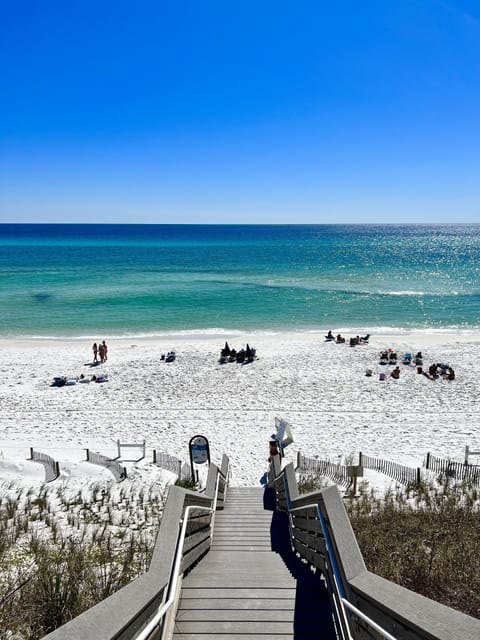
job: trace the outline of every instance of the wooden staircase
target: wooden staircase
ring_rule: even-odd
[[[262,640],[284,639],[335,638],[327,592],[318,576],[313,574],[291,551],[286,514],[273,510],[274,498],[270,489],[256,488],[229,488],[224,510],[217,512],[215,519],[214,537],[210,551],[184,579],[173,634],[173,640],[207,639],[218,640],[244,640],[258,638]]]

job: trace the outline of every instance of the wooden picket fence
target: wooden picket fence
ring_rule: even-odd
[[[377,471],[385,475],[406,486],[412,484],[420,484],[422,480],[421,469],[406,466],[387,460],[366,455],[359,453],[359,464],[365,468]]]
[[[93,452],[86,448],[87,461],[94,464],[107,468],[113,475],[118,482],[124,480],[127,476],[127,472],[126,468],[117,461],[107,457],[97,452]]]
[[[36,451],[32,448],[30,448],[30,461],[37,462],[43,465],[45,469],[45,480],[47,483],[53,481],[58,478],[60,474],[59,463],[54,459],[50,456],[42,452]]]
[[[153,462],[158,466],[168,471],[175,473],[180,481],[184,481],[191,478],[191,469],[189,464],[167,453],[158,451],[154,449],[153,452]]]
[[[316,474],[328,477],[338,485],[349,486],[352,482],[352,476],[347,466],[334,463],[327,460],[318,459],[314,458],[310,458],[298,452],[297,457],[297,464],[296,471],[301,473],[312,474]]]
[[[443,475],[458,480],[480,486],[480,465],[472,465],[448,459],[442,459],[430,453],[427,453],[424,463],[425,468],[439,475]]]

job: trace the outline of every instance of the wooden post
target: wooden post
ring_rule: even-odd
[[[417,467],[417,477],[416,481],[417,485],[420,485],[421,481],[421,471],[419,467]]]
[[[429,469],[430,455],[429,451],[428,453],[427,451],[426,460],[425,466],[428,470]]]
[[[356,494],[357,490],[357,482],[358,466],[355,466],[353,470],[353,490],[352,494],[353,498]]]
[[[30,447],[30,459],[33,460],[33,447]]]
[[[89,449],[87,448],[85,449],[86,453],[86,460],[89,461]]]

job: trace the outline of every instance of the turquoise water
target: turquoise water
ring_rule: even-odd
[[[476,329],[480,327],[480,225],[328,225],[252,226],[168,225],[0,225],[0,334],[4,336],[85,336],[160,335],[167,332],[257,331],[390,328],[395,329]]]

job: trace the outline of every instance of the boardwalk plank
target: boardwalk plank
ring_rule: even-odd
[[[209,622],[199,621],[187,621],[183,622],[175,621],[174,633],[193,633],[197,634],[205,633],[209,633],[213,636],[216,634],[246,634],[259,635],[267,633],[272,634],[290,634],[293,638],[293,624],[290,622],[274,622],[268,621],[264,622],[232,621],[213,621]]]
[[[173,633],[173,640],[249,640],[247,639],[254,640],[257,638],[261,638],[261,640],[289,640],[293,637],[291,633],[274,634],[270,634],[248,633],[232,634],[234,633],[216,633],[213,635],[210,633],[199,633],[195,632],[193,633]],[[298,640],[302,640],[299,637]]]
[[[183,609],[177,612],[177,622],[192,621],[224,622],[228,621],[233,622],[283,622],[288,623],[294,620],[294,609],[277,609],[273,610],[265,609],[221,609],[187,610]]]
[[[186,598],[208,599],[211,598],[234,598],[243,599],[248,598],[257,599],[261,598],[284,599],[294,599],[296,595],[296,590],[294,585],[286,588],[280,588],[276,586],[264,589],[250,588],[207,588],[199,589],[195,587],[189,587],[184,580],[182,591]]]
[[[295,610],[295,598],[252,598],[248,599],[240,598],[195,598],[183,597],[180,605],[182,610],[212,609],[225,610],[231,609],[238,610],[242,609],[259,610]]]

